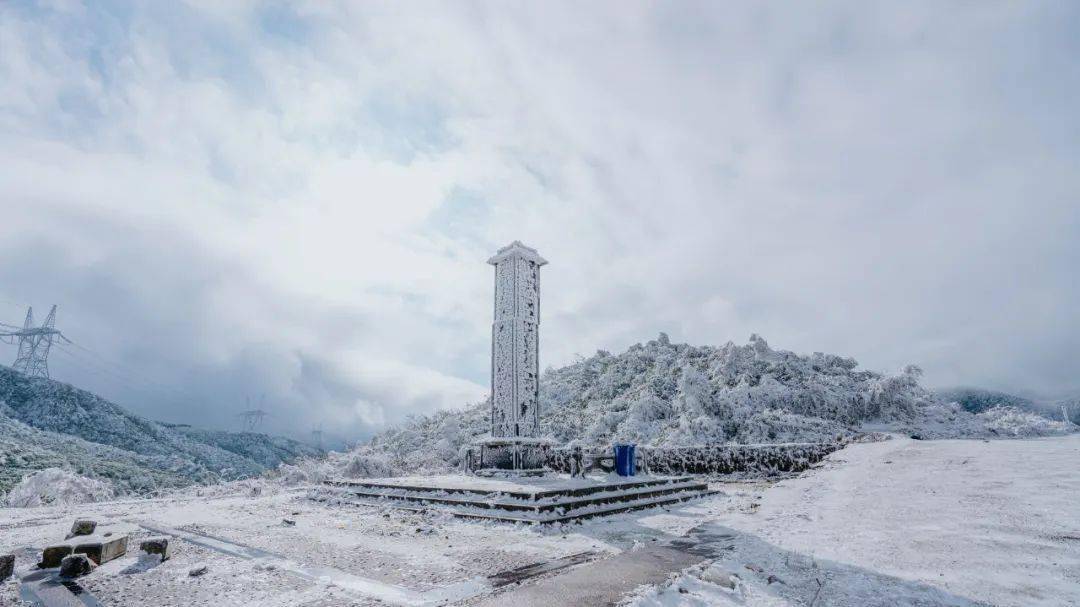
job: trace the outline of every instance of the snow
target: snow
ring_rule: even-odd
[[[808,605],[817,592],[817,605],[963,605],[1040,606],[1080,604],[1080,479],[1074,471],[1080,452],[1080,435],[1034,439],[917,441],[898,435],[891,440],[848,445],[799,477],[776,482],[727,482],[713,485],[725,493],[671,508],[642,511],[553,528],[538,528],[457,520],[436,512],[419,513],[373,507],[333,506],[308,499],[309,488],[286,488],[260,479],[187,490],[162,498],[0,509],[4,549],[17,552],[19,576],[27,574],[39,548],[63,537],[74,518],[95,518],[105,531],[133,533],[133,542],[168,528],[199,543],[179,539],[173,558],[145,570],[134,555],[98,569],[79,583],[106,605],[162,604],[249,605],[324,607],[343,604],[369,605],[401,591],[402,602],[474,595],[481,604],[541,605],[552,588],[563,588],[566,604],[581,604],[591,576],[625,575],[599,580],[619,598],[639,584],[672,574],[670,582],[643,586],[627,602],[638,605]],[[495,590],[480,578],[589,551],[599,553],[593,560],[547,578]],[[648,548],[676,541],[689,545],[698,556],[668,572],[658,564],[631,570],[620,567],[620,557],[651,564]],[[0,585],[0,604],[18,605],[15,585]],[[207,575],[192,579],[186,572],[200,562],[209,566]]]
[[[763,489],[745,488],[728,511],[710,520],[732,531],[734,551],[687,572],[661,587],[643,588],[631,604],[638,606],[675,605],[807,605],[821,580],[826,584],[819,596],[818,605],[884,605],[989,603],[1002,606],[1055,606],[1080,604],[1080,500],[1080,477],[1076,473],[1080,436],[1014,441],[915,441],[905,438],[851,446],[830,456],[826,468]],[[735,589],[716,583],[735,573]],[[767,575],[777,576],[784,583],[768,583]]]
[[[27,476],[10,491],[6,498],[7,505],[20,508],[29,508],[54,504],[68,505],[102,501],[114,498],[115,490],[109,483],[77,475],[58,468],[48,468]]]

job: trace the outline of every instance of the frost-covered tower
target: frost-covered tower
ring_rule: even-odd
[[[539,268],[547,262],[534,250],[515,240],[487,261],[495,267],[494,318],[492,332],[492,437],[537,437],[539,428],[538,393],[539,364],[538,357],[539,299]]]
[[[538,332],[540,319],[539,302],[539,268],[547,263],[535,250],[516,241],[500,249],[487,261],[495,268],[494,314],[492,331],[491,396],[491,436],[480,441],[480,460],[475,467],[519,470],[543,468],[542,454],[549,442],[539,437],[539,379]]]

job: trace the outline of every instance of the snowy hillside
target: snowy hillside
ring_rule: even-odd
[[[1036,400],[1004,392],[970,387],[958,387],[954,388],[935,390],[935,395],[944,402],[955,402],[971,413],[981,413],[997,407],[1013,408],[1056,420],[1063,420],[1067,418],[1075,424],[1080,424],[1080,398],[1069,398],[1057,400]]]
[[[26,475],[48,468],[60,468],[77,472],[81,475],[109,480],[122,493],[149,493],[156,489],[186,486],[195,483],[213,482],[219,478],[216,473],[178,458],[140,455],[129,451],[87,441],[77,437],[36,429],[11,418],[9,409],[0,404],[0,495],[8,491]]]
[[[187,425],[160,423],[163,425],[201,443],[218,447],[253,461],[270,470],[285,462],[290,462],[300,457],[315,457],[324,453],[317,448],[292,439],[252,432],[230,432],[197,428]]]
[[[120,493],[147,493],[158,489],[249,477],[301,456],[317,455],[318,451],[294,441],[250,433],[235,434],[171,427],[139,417],[96,395],[53,380],[27,377],[7,367],[0,367],[0,464],[0,494],[8,490],[27,473],[52,467],[56,467],[112,482]]]
[[[975,416],[957,404],[944,402],[919,384],[921,369],[911,365],[892,375],[859,369],[855,359],[829,354],[801,355],[771,348],[764,339],[754,334],[747,345],[726,344],[720,347],[673,344],[663,333],[655,340],[633,346],[618,356],[603,351],[561,369],[545,371],[541,383],[541,414],[544,433],[562,443],[576,441],[589,446],[625,441],[654,446],[681,446],[717,443],[824,442],[860,432],[865,426],[934,437],[1025,436],[1067,432],[1064,424],[1011,408],[995,408]],[[459,465],[463,446],[488,430],[488,404],[478,403],[462,411],[441,411],[431,416],[419,417],[375,436],[370,444],[331,459],[335,472],[355,476],[451,468]]]

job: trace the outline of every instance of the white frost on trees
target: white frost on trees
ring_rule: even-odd
[[[803,355],[771,348],[764,338],[754,334],[746,345],[730,343],[717,347],[674,344],[663,334],[656,340],[634,345],[618,356],[602,351],[560,369],[544,371],[540,387],[541,434],[564,444],[602,447],[617,442],[633,442],[643,446],[682,447],[714,445],[795,442],[825,443],[868,429],[919,433],[926,438],[1041,435],[1066,431],[1065,425],[1032,415],[1002,412],[973,415],[954,403],[943,402],[920,384],[921,370],[912,364],[891,375],[859,369],[855,359],[822,353]],[[461,466],[463,446],[490,429],[490,401],[458,411],[441,411],[429,416],[416,416],[401,426],[386,430],[349,455],[335,456],[335,469],[343,470],[351,454],[380,460],[396,474],[451,471]]]

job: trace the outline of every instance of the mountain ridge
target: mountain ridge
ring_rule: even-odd
[[[6,366],[0,366],[0,461],[5,463],[4,474],[0,474],[0,492],[8,490],[23,474],[48,467],[63,467],[89,476],[110,479],[124,492],[146,493],[161,488],[210,483],[256,476],[284,462],[320,454],[319,450],[290,439],[254,433],[233,433],[193,428],[183,429],[143,418],[104,398],[66,383],[46,378],[30,378]]]

